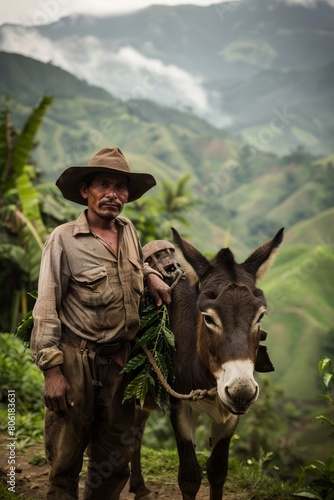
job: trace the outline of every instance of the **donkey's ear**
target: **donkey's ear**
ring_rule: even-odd
[[[264,243],[256,250],[250,255],[242,265],[245,270],[254,276],[256,280],[260,279],[264,276],[271,265],[274,259],[277,254],[279,247],[283,239],[283,234],[284,228],[281,228],[278,232],[272,239],[268,240]]]
[[[173,228],[171,228],[173,233],[173,241],[176,247],[180,249],[183,255],[186,260],[191,266],[200,280],[204,277],[207,272],[212,268],[208,260],[190,243],[182,238],[177,231]]]

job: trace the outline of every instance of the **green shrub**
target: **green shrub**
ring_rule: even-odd
[[[44,383],[42,374],[33,361],[30,351],[25,349],[21,341],[10,334],[0,333],[0,403],[7,406],[8,398],[8,390],[15,390],[16,408],[17,413],[24,413],[29,411],[38,412],[44,407],[43,399]]]
[[[299,479],[300,484],[306,483],[306,487],[302,489],[295,495],[320,500],[334,500],[334,455],[329,455],[325,461],[315,459],[309,464],[302,468]],[[323,382],[327,390],[327,394],[319,394],[320,397],[326,400],[329,404],[330,408],[334,408],[334,398],[333,394],[334,384],[334,362],[326,356],[319,361],[318,370],[322,377]],[[319,415],[315,418],[330,427],[331,431],[329,438],[334,438],[334,419],[330,416]]]

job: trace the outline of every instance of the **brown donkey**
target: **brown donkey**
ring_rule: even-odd
[[[178,480],[183,500],[194,500],[200,487],[202,473],[195,454],[195,432],[198,416],[204,412],[212,419],[211,436],[212,451],[206,465],[211,500],[221,500],[228,469],[228,454],[230,441],[240,418],[258,398],[259,388],[254,378],[254,371],[272,371],[273,367],[267,354],[266,347],[259,343],[266,337],[259,324],[266,310],[266,302],[263,292],[256,285],[257,280],[263,277],[270,265],[283,238],[283,228],[274,237],[263,244],[241,264],[236,263],[230,249],[223,249],[210,261],[173,229],[174,242],[191,268],[195,276],[195,281],[189,279],[189,270],[185,274],[185,279],[181,279],[173,290],[169,311],[171,327],[175,337],[176,348],[173,361],[175,378],[173,387],[178,393],[187,394],[196,389],[216,389],[215,395],[196,401],[171,398],[170,414],[179,456],[179,469]],[[131,491],[136,492],[136,499],[143,498],[148,491],[144,485],[140,469],[140,449],[138,448],[132,466]],[[143,425],[149,413],[145,411],[138,415]]]

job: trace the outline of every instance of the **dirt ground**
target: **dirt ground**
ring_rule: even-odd
[[[16,487],[15,492],[18,497],[23,499],[44,500],[45,498],[46,485],[48,472],[48,466],[44,463],[37,465],[29,463],[33,458],[43,454],[43,445],[35,445],[29,447],[23,452],[17,452],[16,459]],[[151,498],[153,499],[158,498],[162,500],[181,500],[182,498],[175,478],[175,483],[161,484],[157,484],[147,483],[147,487],[152,491]],[[8,468],[7,462],[8,458],[8,454],[7,450],[2,448],[0,451],[0,478],[6,485]],[[205,500],[209,499],[209,489],[207,485],[202,485],[197,497],[198,500]],[[134,495],[128,491],[128,486],[126,486],[121,496],[121,500],[134,500]],[[233,494],[226,494],[223,500],[237,500],[238,497]],[[82,476],[80,483],[80,492],[83,488],[84,476]]]

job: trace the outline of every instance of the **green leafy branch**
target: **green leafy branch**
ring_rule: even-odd
[[[19,322],[16,327],[14,334],[14,336],[18,337],[23,343],[25,348],[30,348],[30,340],[33,327],[33,311],[31,308]],[[37,290],[27,293],[35,299],[37,298]]]
[[[151,352],[155,362],[166,379],[170,382],[173,380],[173,373],[172,356],[175,345],[174,336],[170,329],[168,313],[167,309],[165,305],[160,308],[150,304],[143,312],[141,316],[141,323],[137,341],[132,352],[132,356],[124,368],[124,372],[133,372],[134,377],[125,390],[124,394],[123,401],[137,398],[142,408],[149,393],[152,396],[156,404],[164,411],[168,408],[168,403],[169,399],[168,394],[161,385],[154,371],[145,354],[142,352],[137,353],[141,346],[145,346]]]
[[[334,387],[334,364],[332,360],[328,357],[324,357],[319,361],[318,366],[318,371],[322,376],[324,384],[328,390],[328,394],[318,394],[318,396],[324,399],[330,403],[330,405],[334,407],[334,400],[331,396],[329,391],[331,387]],[[327,423],[334,428],[334,420],[323,415],[321,415],[316,417],[317,419]],[[334,430],[331,434],[333,437]]]
[[[312,480],[307,486],[307,491],[300,491],[293,496],[300,496],[304,498],[311,498],[319,500],[334,500],[334,454],[327,457],[326,461],[316,460],[302,468],[299,479],[299,482],[303,481],[304,477],[307,472],[315,474],[317,478]],[[328,391],[327,394],[318,394],[318,396],[324,399],[334,408],[334,400],[330,392],[334,387],[334,363],[329,357],[323,357],[318,364],[318,371],[322,376],[323,382]],[[334,420],[331,418],[320,414],[316,419],[324,422],[334,428]],[[333,438],[334,431],[328,436]]]

